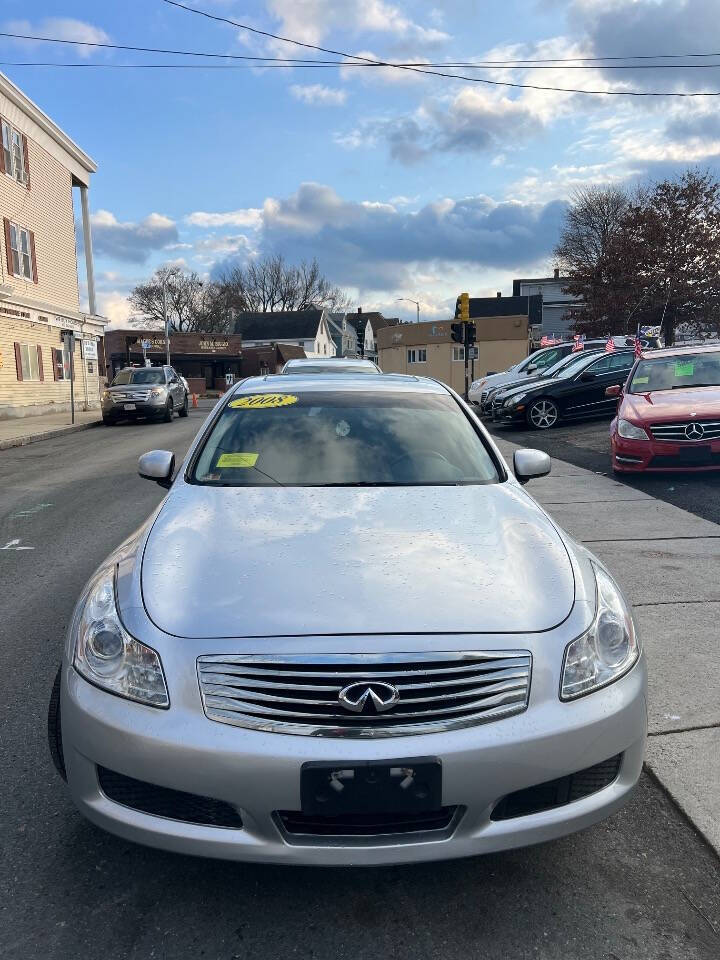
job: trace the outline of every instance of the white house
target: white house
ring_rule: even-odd
[[[513,280],[513,296],[523,296],[542,295],[542,316],[541,333],[549,335],[565,335],[569,333],[572,321],[571,308],[581,306],[580,300],[563,291],[563,287],[567,283],[567,279],[560,276],[560,271],[556,267],[553,277],[537,278],[526,278]]]
[[[299,311],[267,312],[240,312],[235,315],[235,333],[243,336],[243,347],[261,347],[276,343],[290,344],[302,347],[308,357],[331,357],[336,355],[336,348],[331,332],[327,310],[323,308],[311,308]]]

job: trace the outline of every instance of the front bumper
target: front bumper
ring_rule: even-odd
[[[516,407],[493,406],[492,411],[492,420],[499,423],[514,424],[525,424],[526,403],[524,403]]]
[[[720,470],[720,440],[690,443],[675,443],[667,441],[643,440],[631,440],[618,436],[615,420],[611,425],[611,450],[612,466],[615,471],[632,473],[641,472],[703,472]],[[696,456],[707,462],[692,462]]]
[[[589,826],[619,809],[633,791],[641,770],[646,733],[645,663],[643,657],[627,675],[609,687],[567,704],[557,698],[557,677],[539,667],[534,673],[529,706],[526,712],[482,725],[445,733],[370,741],[302,737],[249,730],[211,721],[203,714],[194,671],[170,686],[171,708],[164,711],[126,701],[95,688],[66,665],[63,671],[62,698],[63,743],[70,791],[78,808],[90,821],[126,839],[182,853],[239,860],[318,865],[362,865],[412,862],[471,856],[550,840]],[[463,808],[451,831],[440,838],[404,836],[374,837],[352,842],[337,838],[288,839],[278,825],[276,810],[300,811],[300,770],[307,761],[348,763],[396,759],[435,757],[442,762],[443,805]],[[206,826],[151,815],[110,800],[99,787],[97,765],[149,783],[225,801],[241,812],[243,829]],[[592,766],[618,754],[624,755],[616,781],[587,797],[543,812],[497,821],[491,819],[492,808],[507,794]]]
[[[134,417],[155,417],[163,415],[167,397],[159,396],[145,401],[125,400],[116,402],[111,399],[103,399],[101,404],[102,414],[105,418],[114,419],[124,419]]]

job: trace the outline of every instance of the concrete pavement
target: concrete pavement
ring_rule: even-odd
[[[720,576],[720,525],[605,476],[554,458],[551,476],[531,482],[526,488],[562,527],[606,563],[630,600],[649,662],[649,736],[646,765],[709,843],[720,855],[720,698],[717,691],[720,674]],[[510,465],[517,445],[498,435],[493,436]]]
[[[103,424],[100,409],[88,411],[76,410],[74,425],[71,421],[71,412],[65,412],[0,420],[0,451],[68,433],[73,433]]]

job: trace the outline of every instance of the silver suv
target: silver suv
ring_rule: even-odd
[[[101,402],[103,423],[111,425],[122,419],[132,419],[143,418],[164,420],[169,423],[176,411],[181,417],[188,417],[188,391],[182,380],[173,368],[169,366],[160,367],[136,367],[124,368],[118,372],[110,385],[102,394]]]

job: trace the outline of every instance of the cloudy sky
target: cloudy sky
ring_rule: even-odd
[[[383,68],[345,66],[315,69],[125,69],[127,63],[202,62],[192,59],[0,38],[0,61],[76,62],[86,67],[0,66],[99,163],[90,196],[100,309],[115,324],[128,315],[127,291],[163,263],[178,262],[211,278],[227,263],[277,251],[291,261],[316,256],[328,278],[346,288],[356,304],[391,315],[414,316],[414,307],[397,303],[396,297],[420,298],[425,318],[446,316],[458,292],[510,294],[512,277],[547,274],[566,199],[577,185],[661,176],[691,164],[714,169],[720,165],[720,117],[718,99],[593,96],[497,86]],[[362,57],[431,64],[657,54],[706,54],[720,49],[719,0],[445,0],[436,4],[414,0],[188,0],[191,5],[266,31]],[[39,0],[23,8],[32,18],[5,17],[2,31],[79,40],[255,56],[316,58],[326,56],[179,10],[157,0]],[[489,80],[608,91],[720,91],[720,66],[716,69],[577,69],[566,64],[557,70],[533,66],[453,71]]]

